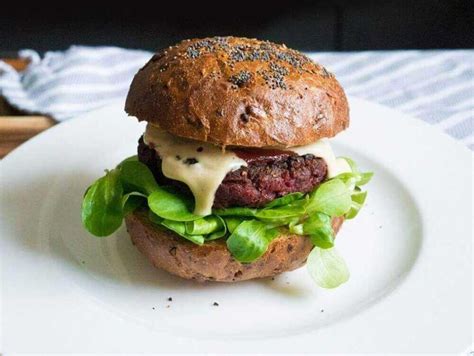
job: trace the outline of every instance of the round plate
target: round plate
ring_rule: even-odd
[[[345,223],[337,239],[337,248],[347,261],[351,274],[349,282],[334,290],[324,290],[315,286],[304,268],[269,279],[229,284],[200,284],[180,279],[152,267],[135,248],[123,228],[108,238],[91,237],[81,226],[80,211],[82,196],[88,185],[127,156],[133,155],[144,126],[124,114],[120,103],[63,123],[34,138],[14,151],[1,162],[3,180],[0,243],[2,261],[3,351],[18,352],[179,352],[376,352],[461,352],[469,347],[472,333],[472,260],[471,153],[464,147],[425,124],[390,109],[351,98],[352,128],[332,140],[335,154],[352,157],[362,169],[376,172],[370,185],[367,204],[356,219]]]

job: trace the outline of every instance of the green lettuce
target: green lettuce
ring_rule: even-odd
[[[350,275],[346,264],[342,257],[338,253],[335,248],[323,249],[315,246],[309,255],[307,261],[307,268],[310,275],[319,286],[328,289],[335,288],[344,283],[348,280]]]
[[[240,223],[234,230],[227,240],[227,247],[235,259],[241,262],[251,262],[262,256],[266,251],[270,242],[278,236],[278,231],[274,228],[269,228],[265,223],[255,220],[248,220]]]
[[[337,177],[322,184],[314,191],[309,194],[309,201],[306,207],[309,213],[320,212],[332,217],[342,216],[350,210],[351,204],[351,192],[343,181]]]
[[[261,257],[267,250],[271,241],[277,237],[280,228],[295,234],[308,236],[315,247],[308,258],[308,268],[313,279],[320,285],[326,288],[332,288],[344,282],[348,277],[347,267],[334,248],[334,232],[332,228],[332,218],[342,216],[348,219],[354,218],[364,204],[368,192],[360,189],[371,179],[373,173],[361,173],[351,159],[345,158],[353,171],[341,174],[322,183],[313,191],[308,194],[292,193],[276,199],[261,208],[234,207],[225,209],[214,209],[209,216],[194,215],[194,198],[168,186],[160,186],[147,166],[140,162],[133,156],[121,162],[115,169],[108,171],[87,189],[82,203],[82,219],[84,227],[94,236],[108,236],[120,227],[125,216],[136,209],[148,209],[148,216],[153,223],[172,231],[191,242],[200,245],[216,239],[224,238],[230,252],[235,259],[243,263],[250,263]]]
[[[96,236],[101,237],[106,236],[111,234],[121,226],[125,210],[124,207],[128,199],[128,195],[124,194],[123,187],[120,181],[120,172],[116,169],[106,172],[105,176],[100,178],[89,187],[86,192],[83,200],[82,209],[82,220],[85,227],[89,232]]]
[[[147,199],[148,206],[155,214],[165,219],[176,221],[190,221],[200,219],[203,217],[192,213],[194,202],[190,199],[189,199],[172,188],[170,187],[161,187],[157,186],[155,190],[151,192]]]

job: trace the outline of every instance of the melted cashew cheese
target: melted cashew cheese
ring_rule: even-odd
[[[203,216],[211,214],[212,207],[217,189],[227,174],[232,171],[248,164],[229,149],[224,151],[219,147],[206,143],[177,137],[168,133],[156,126],[148,124],[144,136],[144,142],[157,151],[162,160],[162,172],[166,177],[183,182],[189,187],[195,197],[195,207],[194,214]],[[350,171],[350,167],[344,159],[336,158],[326,138],[305,146],[293,147],[288,149],[300,155],[311,154],[324,160],[328,168],[328,179],[341,173]]]
[[[183,182],[189,187],[195,198],[195,207],[194,214],[199,215],[209,215],[214,201],[214,197],[218,187],[222,182],[227,173],[247,165],[245,161],[239,158],[231,151],[227,151],[223,152],[219,147],[201,142],[183,139],[169,134],[157,127],[148,124],[144,137],[145,144],[152,146],[159,154],[162,160],[162,172],[166,177]]]
[[[324,138],[314,143],[308,145],[295,147],[291,147],[290,150],[300,155],[311,154],[324,160],[327,166],[328,172],[328,178],[332,178],[342,173],[351,172],[351,168],[345,159],[341,158],[336,158],[329,143],[328,139]]]

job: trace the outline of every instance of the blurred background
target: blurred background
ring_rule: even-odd
[[[40,52],[67,49],[71,44],[94,45],[114,45],[123,47],[152,50],[173,44],[184,38],[224,35],[254,37],[285,43],[291,47],[306,51],[345,51],[387,49],[470,48],[474,46],[473,25],[474,21],[473,0],[424,0],[400,1],[386,0],[382,1],[364,0],[326,0],[322,1],[295,1],[259,3],[255,1],[223,2],[219,5],[200,2],[180,2],[162,4],[155,2],[153,7],[145,2],[123,5],[118,2],[112,7],[81,2],[71,2],[65,5],[49,7],[43,4],[34,6],[22,4],[16,8],[11,8],[0,15],[0,51],[4,53],[30,47]]]

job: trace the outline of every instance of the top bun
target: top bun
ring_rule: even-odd
[[[212,37],[214,38],[186,40],[155,54],[150,60],[134,77],[126,101],[125,109],[128,114],[158,126],[174,135],[224,146],[271,147],[288,147],[308,144],[325,137],[332,137],[349,125],[348,105],[343,89],[331,73],[299,52],[270,42],[236,37]]]

